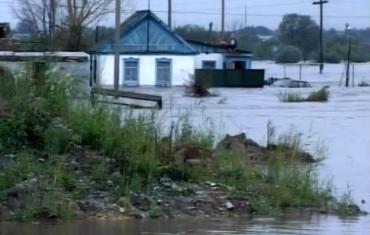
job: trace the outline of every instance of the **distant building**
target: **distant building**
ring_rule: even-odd
[[[263,41],[267,41],[273,38],[273,35],[257,35],[258,38]]]
[[[252,53],[245,51],[236,49],[236,44],[231,47],[226,43],[225,45],[217,45],[183,39],[169,28],[166,24],[150,11],[138,11],[121,24],[120,41],[120,77],[119,84],[125,86],[180,86],[185,84],[189,81],[190,75],[194,75],[196,69],[240,69],[245,70],[251,68],[252,58]],[[98,46],[95,51],[93,67],[93,78],[97,85],[113,85],[114,81],[114,43],[105,43]]]

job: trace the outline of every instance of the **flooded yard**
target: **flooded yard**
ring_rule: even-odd
[[[330,99],[328,103],[281,103],[277,96],[281,89],[271,88],[244,90],[246,89],[217,89],[218,97],[200,99],[184,98],[182,88],[168,90],[154,91],[166,97],[165,108],[162,112],[165,117],[175,119],[188,113],[192,123],[200,128],[212,128],[218,135],[229,134],[238,134],[244,131],[251,138],[262,144],[266,144],[267,134],[267,123],[271,121],[279,133],[283,134],[292,130],[302,133],[307,149],[314,153],[324,147],[326,158],[321,167],[320,172],[323,181],[331,181],[338,190],[338,195],[349,190],[358,204],[370,212],[370,203],[361,204],[362,200],[370,201],[370,186],[367,180],[370,176],[370,88],[343,88],[332,86],[330,90]],[[318,88],[295,90],[297,92],[307,93]]]

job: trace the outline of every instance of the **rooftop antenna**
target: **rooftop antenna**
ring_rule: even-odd
[[[148,0],[148,10],[152,9],[151,8],[151,0]]]

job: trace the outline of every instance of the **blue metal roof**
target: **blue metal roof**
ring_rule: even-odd
[[[120,47],[120,53],[135,54],[197,54],[198,52],[184,40],[170,29],[166,24],[150,11],[138,11],[121,24]],[[114,52],[114,43],[106,43],[97,46],[96,53],[105,54],[110,54]]]

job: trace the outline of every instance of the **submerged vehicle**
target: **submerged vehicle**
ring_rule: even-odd
[[[290,88],[309,88],[313,86],[308,82],[306,81],[301,81],[288,79],[281,79],[283,80],[278,80],[271,84],[272,87]]]

